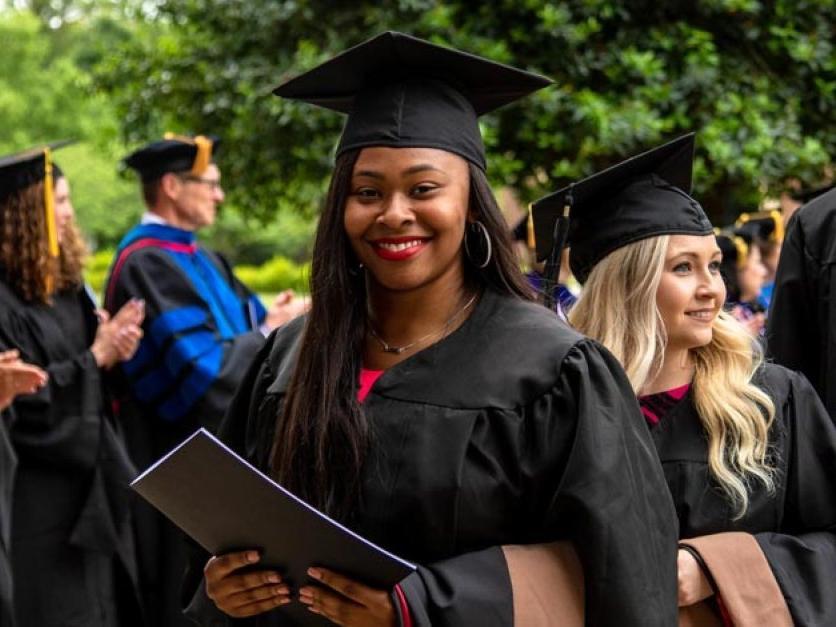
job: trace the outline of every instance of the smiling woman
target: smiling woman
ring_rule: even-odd
[[[571,330],[551,312],[535,303],[516,262],[504,220],[488,184],[477,116],[545,85],[546,79],[397,33],[386,33],[281,86],[276,93],[350,112],[315,240],[309,315],[281,329],[257,357],[220,430],[221,438],[295,493],[383,547],[420,565],[393,590],[378,590],[318,567],[310,580],[294,591],[272,567],[248,573],[246,553],[194,557],[187,591],[192,597],[187,612],[203,623],[253,617],[258,625],[300,625],[299,606],[283,607],[295,601],[336,625],[529,626],[530,571],[520,567],[527,554],[518,544],[561,542],[553,554],[565,558],[563,595],[590,625],[670,625],[674,615],[675,542],[673,516],[661,473],[628,383],[610,355]],[[366,85],[367,76],[389,78]]]
[[[683,137],[574,184],[570,231],[570,264],[585,286],[568,319],[580,331],[602,342],[625,367],[651,431],[678,515],[680,538],[678,577],[680,625],[809,625],[832,624],[836,621],[836,599],[828,592],[836,575],[836,478],[836,429],[808,382],[800,375],[766,362],[746,330],[722,309],[726,293],[720,272],[721,254],[710,224],[699,204],[690,196],[693,136]],[[568,190],[563,190],[535,204],[534,213],[553,214],[565,201]]]

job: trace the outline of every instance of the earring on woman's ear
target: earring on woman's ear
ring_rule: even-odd
[[[363,271],[364,265],[361,261],[360,263],[359,263],[355,266],[351,267],[351,265],[348,270],[349,274],[356,277],[357,276]]]
[[[469,232],[477,234],[474,236],[482,239],[483,243],[481,245],[485,251],[485,256],[484,260],[480,262],[475,259],[468,243],[469,233],[465,233],[464,242],[465,252],[472,263],[479,269],[484,269],[489,263],[492,257],[492,247],[490,235],[487,229],[481,221],[476,220],[470,224]]]

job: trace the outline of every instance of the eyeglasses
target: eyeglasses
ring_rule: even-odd
[[[221,190],[221,180],[205,178],[193,175],[183,175],[179,177],[182,180],[195,183],[204,184],[210,187],[214,190]]]

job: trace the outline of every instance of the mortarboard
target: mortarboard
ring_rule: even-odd
[[[739,269],[745,265],[748,258],[749,250],[751,242],[745,235],[736,234],[733,229],[715,229],[715,233],[718,246],[721,250],[724,267],[728,269],[735,268]]]
[[[344,52],[313,69],[278,86],[273,93],[281,97],[309,103],[349,115],[337,150],[337,156],[348,150],[370,146],[439,148],[457,154],[484,170],[487,164],[477,118],[550,84],[547,78],[454,49],[440,46],[402,33],[389,31],[381,34]]]
[[[695,135],[691,133],[631,158],[536,201],[532,207],[538,260],[559,258],[562,243],[554,224],[563,222],[568,209],[568,238],[571,248],[570,263],[573,274],[583,284],[596,263],[615,250],[627,244],[658,235],[669,234],[686,234],[705,235],[713,233],[713,228],[700,204],[690,196]]]
[[[0,157],[0,201],[4,200],[13,193],[27,188],[44,180],[44,206],[49,252],[51,256],[57,257],[59,253],[58,237],[54,209],[54,189],[52,151],[58,149],[74,142],[74,140],[61,140],[14,154]]]
[[[124,158],[124,164],[138,172],[143,183],[153,181],[168,173],[188,172],[196,176],[201,176],[212,162],[213,155],[218,149],[220,142],[218,137],[198,135],[194,137],[177,135],[170,133],[165,133],[164,139],[152,142],[141,148]]]
[[[783,217],[780,211],[776,210],[746,213],[742,213],[735,223],[735,233],[738,235],[745,235],[755,242],[768,242],[770,241],[779,242],[783,241],[784,235],[784,228]]]

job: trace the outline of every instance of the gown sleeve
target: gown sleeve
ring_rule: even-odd
[[[544,523],[537,541],[568,539],[574,546],[583,568],[586,626],[667,626],[677,624],[676,566],[677,520],[658,458],[629,383],[613,356],[591,340],[581,340],[566,356],[557,385],[525,410],[533,428],[520,458],[536,501],[546,503],[539,513]],[[513,592],[505,557],[499,546],[421,567],[401,583],[415,626],[513,625]]]
[[[146,315],[143,325],[144,336],[134,357],[121,367],[135,397],[151,407],[162,419],[173,422],[181,420],[188,414],[201,415],[204,426],[214,429],[238,386],[241,375],[264,342],[264,336],[257,328],[261,308],[251,316],[255,329],[232,337],[223,337],[213,313],[181,272],[160,253],[135,254],[128,258],[118,277],[118,284],[108,291],[107,309],[113,314],[131,297],[144,298]]]
[[[833,583],[836,579],[836,427],[809,382],[802,376],[792,372],[785,428],[787,429],[785,454],[787,458],[786,491],[784,506],[784,519],[781,532],[759,533],[755,537],[772,569],[785,598],[795,626],[836,625],[836,597],[833,593]]]
[[[34,394],[20,396],[13,402],[14,421],[9,432],[19,455],[51,465],[78,468],[93,468],[97,461],[100,419],[103,409],[100,370],[91,352],[86,350],[62,360],[51,361],[46,349],[41,343],[46,339],[35,337],[26,324],[12,312],[7,312],[0,324],[0,343],[17,348],[23,361],[40,366],[48,373],[48,383]]]
[[[767,324],[767,342],[769,355],[775,362],[792,370],[800,371],[821,391],[821,378],[820,348],[824,340],[821,336],[820,324],[816,317],[817,296],[815,283],[817,272],[815,260],[810,257],[806,247],[804,231],[796,213],[791,221],[782,248]]]

